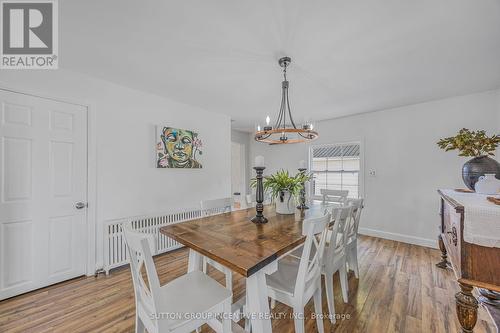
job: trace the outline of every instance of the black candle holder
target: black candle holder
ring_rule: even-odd
[[[302,183],[302,188],[300,192],[300,203],[297,207],[297,209],[304,210],[309,208],[306,204],[306,197],[305,182]],[[308,169],[304,168],[298,168],[299,172],[304,173]]]
[[[261,224],[269,222],[268,221],[268,220],[263,214],[264,207],[263,204],[264,199],[263,176],[263,171],[266,167],[254,167],[254,170],[256,170],[256,178],[257,182],[256,187],[256,216],[255,216],[250,220],[253,222],[257,224]]]

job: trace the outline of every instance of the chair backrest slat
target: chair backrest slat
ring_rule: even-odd
[[[133,283],[136,302],[136,307],[140,307],[149,314],[156,314],[160,300],[160,285],[158,276],[151,253],[155,253],[155,244],[154,235],[143,233],[133,229],[132,222],[122,223],[122,227],[129,254],[130,262],[130,266]],[[142,278],[142,268],[145,267],[147,282]]]
[[[325,250],[325,262],[333,262],[336,250],[344,251],[347,241],[347,235],[346,231],[349,229],[353,222],[352,215],[352,211],[353,207],[350,205],[344,207],[334,208],[332,210],[331,216],[334,223],[329,233],[328,247]],[[339,233],[343,237],[338,237]]]
[[[322,196],[323,200],[323,203],[332,202],[334,202],[342,204],[347,200],[347,198],[349,191],[347,190],[337,190],[321,189],[320,192]]]
[[[225,213],[231,211],[232,203],[232,199],[230,198],[220,198],[222,199],[202,200],[200,203],[202,214],[202,216],[207,216]]]
[[[310,284],[308,283],[320,277],[321,271],[322,258],[323,256],[325,246],[328,227],[331,217],[329,213],[328,213],[323,216],[318,218],[304,219],[302,228],[303,233],[306,237],[304,244],[297,277],[294,294],[297,295],[303,295],[305,288]],[[310,258],[313,251],[315,251],[312,259]]]
[[[353,223],[351,224],[347,234],[348,239],[357,235],[358,231],[361,213],[363,209],[363,205],[364,201],[361,197],[360,199],[349,199],[347,200],[347,204],[352,206],[352,215]]]

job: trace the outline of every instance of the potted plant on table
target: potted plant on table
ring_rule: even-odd
[[[303,184],[307,181],[311,179],[311,175],[304,172],[300,172],[294,176],[291,176],[287,170],[279,170],[274,174],[269,176],[265,176],[263,182],[264,189],[271,197],[276,204],[276,212],[280,214],[294,214],[300,196],[300,192],[303,188]],[[253,178],[250,186],[255,187],[257,182]]]
[[[488,156],[494,156],[494,152],[500,143],[500,135],[487,136],[485,131],[471,131],[463,127],[458,134],[452,137],[447,137],[442,139],[437,142],[438,146],[446,151],[455,150],[459,150],[459,156],[469,157],[473,157],[462,166],[462,178],[467,187],[471,190],[475,190],[475,185],[481,176],[488,174],[495,174],[497,179],[500,179],[500,163]]]

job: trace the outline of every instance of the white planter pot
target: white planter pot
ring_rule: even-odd
[[[281,201],[280,197],[275,198],[276,204],[276,212],[279,214],[295,214],[295,211],[296,207],[294,199],[292,198],[291,197],[289,192],[284,192],[284,194],[283,201]]]
[[[500,192],[500,181],[496,177],[495,179],[495,174],[485,174],[484,176],[480,176],[479,179],[475,185],[475,189],[476,193],[481,194],[496,194]]]

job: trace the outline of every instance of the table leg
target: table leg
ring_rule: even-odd
[[[459,283],[462,292],[458,292],[455,296],[456,302],[456,308],[457,314],[463,333],[471,333],[477,321],[477,315],[478,303],[472,293],[473,286],[460,282]]]
[[[447,259],[447,251],[445,247],[444,242],[441,235],[439,235],[438,238],[438,242],[439,248],[441,251],[441,261],[435,265],[439,268],[445,269],[449,267],[450,265]]]
[[[201,270],[202,260],[202,255],[192,249],[190,249],[189,254],[188,269],[188,273],[191,272],[198,270]]]
[[[275,261],[246,279],[246,294],[248,302],[248,312],[250,316],[252,333],[271,333],[272,331],[270,314],[271,316],[268,300],[266,278],[265,274],[270,274],[277,270],[277,261]]]

